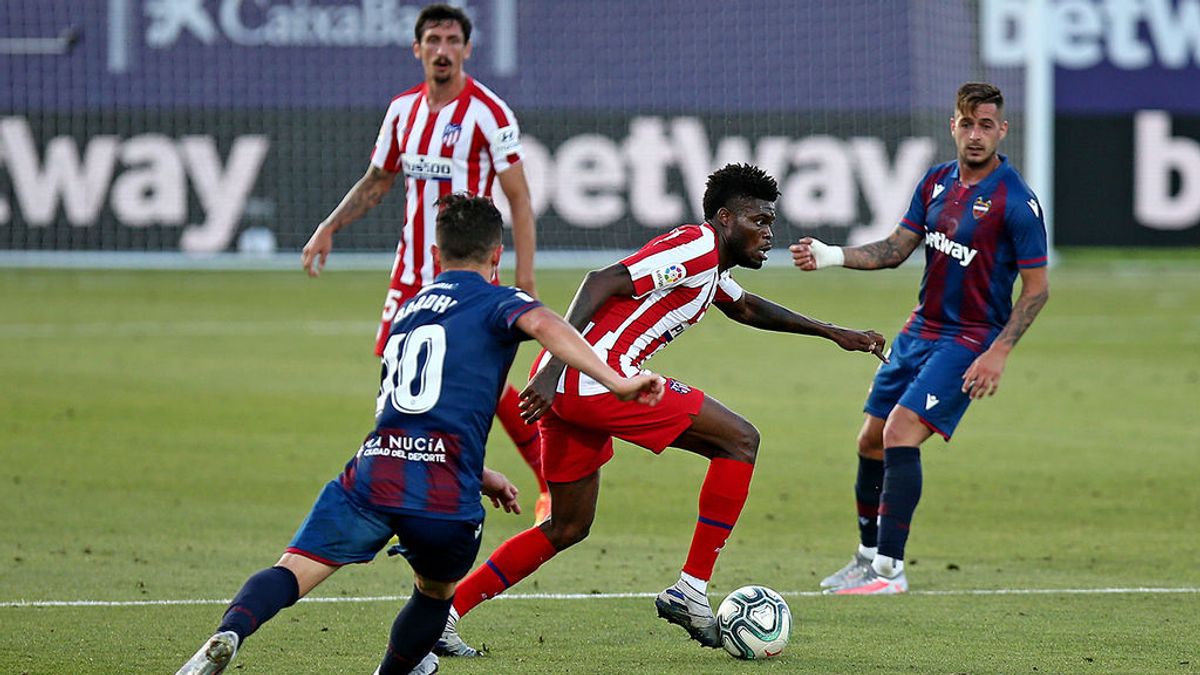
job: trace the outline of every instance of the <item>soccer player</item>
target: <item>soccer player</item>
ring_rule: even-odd
[[[333,245],[333,235],[377,206],[402,173],[406,190],[405,223],[398,245],[376,340],[376,355],[381,357],[396,310],[438,274],[439,267],[431,252],[437,199],[458,190],[490,197],[497,178],[511,206],[516,257],[515,285],[536,298],[534,276],[535,226],[523,164],[518,121],[506,103],[462,69],[471,52],[471,21],[461,9],[437,3],[423,8],[416,21],[413,54],[423,65],[425,82],[398,95],[387,109],[367,171],[314,232],[302,252],[301,263],[310,276],[319,276]],[[541,475],[537,428],[521,422],[516,389],[506,387],[496,412],[503,426],[538,480],[539,491],[534,520],[544,519],[550,507],[546,485]]]
[[[394,534],[399,537],[402,553],[414,569],[415,585],[409,600],[394,622],[387,650],[376,673],[434,672],[438,661],[430,651],[445,625],[456,582],[468,571],[478,551],[484,514],[481,493],[506,510],[519,512],[516,488],[502,475],[484,467],[485,443],[499,396],[520,341],[532,337],[631,405],[656,404],[663,394],[664,379],[649,373],[622,376],[603,363],[570,325],[521,290],[491,284],[501,255],[502,216],[485,198],[455,194],[441,198],[433,254],[443,271],[398,311],[384,350],[375,426],[339,477],[326,485],[277,564],[250,577],[227,610],[216,632],[179,671],[179,675],[207,675],[223,671],[246,638],[283,608],[289,607],[345,564],[369,562]]]
[[[738,518],[747,496],[759,444],[759,433],[751,423],[701,391],[671,378],[660,406],[643,409],[620,401],[585,374],[544,353],[534,365],[534,373],[521,398],[526,420],[537,420],[542,433],[542,459],[554,506],[550,519],[507,540],[463,582],[436,653],[457,656],[478,655],[457,634],[457,620],[483,601],[496,596],[529,575],[551,557],[586,538],[596,512],[601,468],[613,455],[613,436],[660,454],[668,446],[693,452],[711,460],[699,494],[699,514],[689,552],[678,581],[656,597],[658,615],[682,627],[705,647],[720,646],[719,628],[705,593],[718,556]],[[761,268],[771,247],[778,184],[763,170],[747,165],[728,165],[709,176],[703,200],[704,223],[683,226],[657,237],[629,257],[585,276],[566,317],[612,368],[631,376],[646,359],[702,319],[711,303],[735,321],[760,329],[820,336],[846,350],[870,352],[883,359],[884,338],[875,332],[850,330],[811,319],[743,290],[729,274],[732,267]]]
[[[931,168],[916,189],[908,211],[888,239],[850,248],[831,246],[807,237],[790,247],[795,265],[807,271],[836,266],[866,270],[897,267],[924,241],[926,264],[917,305],[893,343],[889,362],[879,367],[865,405],[865,421],[858,435],[859,466],[855,488],[861,544],[850,563],[821,582],[821,586],[837,594],[886,594],[906,592],[908,586],[903,563],[912,517],[923,489],[919,446],[935,432],[948,442],[971,401],[995,394],[1009,354],[1048,300],[1047,239],[1040,203],[998,147],[1008,131],[1001,90],[987,83],[968,83],[959,88],[950,127],[957,149],[957,159]],[[1014,307],[1012,296],[1014,281],[1019,274],[1022,288]]]

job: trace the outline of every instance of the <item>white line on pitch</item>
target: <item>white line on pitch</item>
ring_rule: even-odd
[[[1177,588],[1130,587],[1122,588],[1064,589],[990,589],[931,591],[911,591],[909,595],[946,596],[1056,595],[1154,594],[1191,594],[1200,593],[1200,588],[1191,587]],[[37,607],[107,607],[223,605],[230,603],[230,599],[168,599],[159,600],[101,601],[97,600],[33,601],[22,600],[0,602],[0,606],[12,608]],[[657,593],[640,592],[636,593],[580,593],[574,594],[536,593],[500,595],[495,598],[501,600],[585,600],[651,598]],[[408,596],[388,595],[382,596],[347,597],[316,597],[304,598],[299,602],[324,603],[348,603],[391,602],[407,600]],[[780,594],[789,597],[820,597],[822,592],[788,591]]]

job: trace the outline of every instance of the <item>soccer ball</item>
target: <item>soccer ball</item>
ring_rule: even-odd
[[[780,654],[790,638],[792,619],[788,605],[778,593],[764,586],[750,585],[731,592],[720,604],[717,612],[723,648],[737,659],[754,659],[774,657]]]

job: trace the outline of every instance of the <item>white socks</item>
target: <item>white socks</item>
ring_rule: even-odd
[[[904,571],[904,564],[902,560],[882,555],[875,555],[872,565],[875,572],[883,577],[890,578],[894,578]]]
[[[876,556],[877,552],[877,547],[869,547],[859,544],[858,549],[858,556],[872,561]]]
[[[701,595],[706,595],[707,591],[708,581],[697,578],[681,571],[680,580],[684,582],[692,589]]]

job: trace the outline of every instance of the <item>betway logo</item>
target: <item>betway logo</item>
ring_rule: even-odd
[[[223,164],[213,136],[185,136],[177,140],[158,134],[142,134],[125,139],[107,135],[90,137],[81,155],[79,143],[69,135],[49,139],[43,152],[37,147],[27,119],[17,117],[0,119],[0,164],[7,168],[16,202],[26,226],[33,228],[50,226],[62,209],[68,223],[75,227],[95,226],[107,201],[117,221],[128,227],[183,226],[188,222],[189,185],[194,192],[205,217],[202,223],[185,225],[179,247],[186,252],[205,253],[225,250],[229,246],[270,145],[266,136],[250,135],[236,137]],[[12,206],[0,196],[0,225],[7,225],[13,217]]]
[[[925,245],[958,260],[961,267],[967,267],[979,251],[954,241],[941,232],[926,232]]]
[[[1068,69],[1086,69],[1107,61],[1119,69],[1138,70],[1156,64],[1162,68],[1179,69],[1200,66],[1200,0],[1048,0],[1045,25],[1054,63]],[[1022,65],[1025,61],[1026,43],[1030,32],[1028,3],[1024,0],[985,0],[980,17],[984,60],[987,65],[1001,67]]]
[[[712,139],[702,120],[696,117],[634,117],[625,138],[615,139],[597,134],[581,134],[569,138],[552,150],[530,136],[524,136],[525,163],[535,215],[552,206],[557,214],[576,228],[603,228],[630,217],[645,227],[666,228],[702,217],[699,212],[707,176],[712,170],[731,162],[752,162],[776,178],[782,192],[779,202],[781,218],[799,225],[832,224],[850,227],[850,245],[887,237],[908,205],[912,190],[932,161],[936,146],[932,138],[904,138],[891,158],[884,140],[873,137],[838,138],[821,134],[805,137],[769,136],[752,139],[741,135]],[[678,175],[682,180],[682,192],[671,188]],[[860,213],[860,203],[865,203],[870,214]],[[496,191],[497,202],[503,202],[503,191]]]
[[[170,48],[186,34],[206,45],[215,45],[223,39],[240,46],[330,46],[353,47],[408,46],[412,40],[412,29],[420,7],[415,5],[401,5],[398,0],[360,0],[357,5],[337,3],[320,4],[311,0],[221,0],[211,14],[203,0],[145,0],[144,11],[149,23],[146,33],[146,44],[153,48]]]

